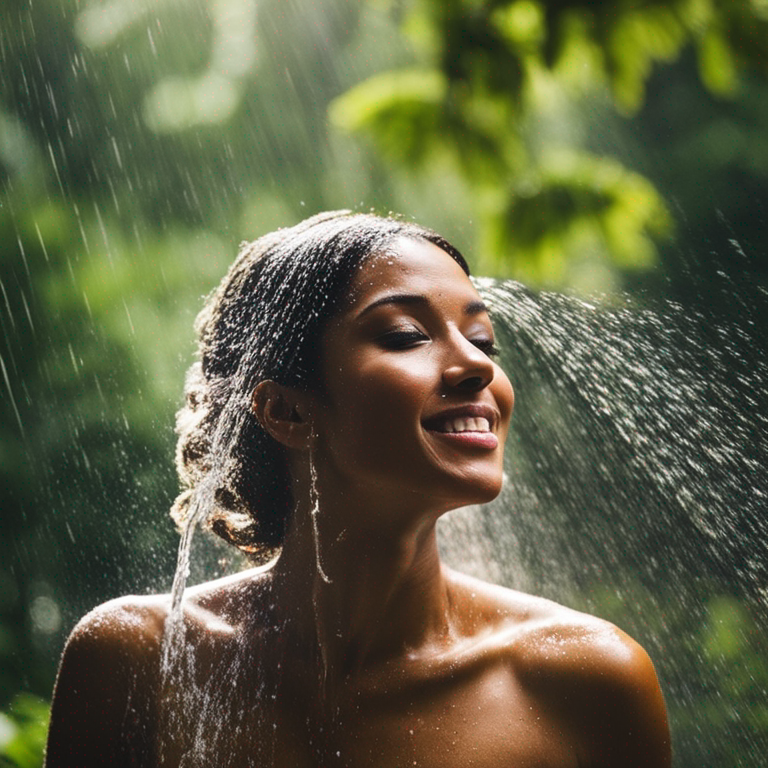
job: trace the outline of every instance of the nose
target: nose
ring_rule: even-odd
[[[470,392],[477,392],[488,386],[494,378],[494,365],[490,358],[482,351],[462,335],[458,333],[459,337],[452,346],[451,356],[444,369],[442,378],[445,385],[450,388]]]

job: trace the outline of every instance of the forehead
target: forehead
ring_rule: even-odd
[[[354,310],[388,293],[397,292],[419,293],[433,295],[437,292],[444,293],[454,293],[470,300],[478,300],[478,294],[462,267],[447,253],[431,242],[404,237],[391,244],[385,251],[372,255],[358,270],[351,283],[347,310]]]

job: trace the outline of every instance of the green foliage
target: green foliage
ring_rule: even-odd
[[[374,135],[382,150],[393,159],[417,167],[424,163],[437,144],[434,139],[437,135],[442,141],[447,123],[444,107],[447,84],[440,71],[408,69],[383,73],[366,81],[365,86],[354,88],[332,106],[331,117],[339,126],[351,131],[365,130]]]
[[[708,606],[708,617],[702,633],[702,644],[705,656],[716,672],[717,685],[723,697],[741,712],[748,713],[745,725],[757,731],[768,729],[768,700],[765,695],[768,690],[768,655],[765,650],[765,637],[743,604],[730,596],[719,596],[711,600]],[[732,716],[730,708],[712,706],[710,714],[713,720],[724,725]]]
[[[618,264],[629,269],[647,268],[655,262],[655,239],[670,233],[671,221],[665,205],[652,185],[644,178],[627,170],[615,161],[577,154],[554,153],[532,174],[519,180],[501,215],[492,217],[486,231],[488,239],[482,253],[496,255],[498,262],[490,266],[498,271],[503,268],[504,253],[525,253],[529,255],[524,277],[537,282],[563,283],[569,261],[567,255],[581,248],[601,249],[611,254]]]
[[[0,712],[0,765],[4,768],[39,768],[43,763],[43,753],[45,746],[49,715],[49,706],[47,702],[29,694],[20,693],[14,698],[9,707],[7,713]]]
[[[697,51],[701,75],[707,87],[720,94],[731,93],[737,87],[739,69],[745,67],[766,71],[768,48],[768,17],[762,4],[750,0],[722,3],[711,0],[677,0],[676,2],[620,3],[553,2],[543,3],[546,22],[541,50],[546,66],[555,68],[568,58],[569,47],[576,45],[592,45],[599,54],[602,69],[620,106],[633,112],[643,103],[646,82],[656,62],[668,62],[678,57],[686,45]]]
[[[672,704],[670,710],[678,740],[687,745],[690,764],[733,765],[747,764],[748,755],[763,754],[768,733],[768,656],[766,652],[764,631],[750,614],[744,604],[729,595],[714,595],[707,602],[705,621],[692,641],[697,653],[692,659],[687,683],[696,680],[698,690],[696,709]]]
[[[553,142],[543,149],[538,136],[552,133],[552,96],[561,100],[596,92],[607,83],[617,109],[634,114],[644,103],[646,85],[657,64],[676,60],[687,46],[696,49],[702,81],[714,94],[725,95],[735,92],[743,65],[763,67],[768,53],[768,19],[760,4],[741,2],[720,5],[708,0],[679,0],[673,3],[602,3],[571,2],[424,0],[408,3],[402,29],[413,37],[421,67],[375,75],[339,98],[331,109],[331,119],[340,129],[367,136],[384,156],[412,172],[429,173],[429,166],[450,157],[478,205],[482,267],[547,284],[568,283],[566,265],[590,252],[597,261],[610,261],[619,269],[645,269],[656,262],[657,244],[670,235],[672,216],[651,182],[601,157],[589,157],[585,147],[575,154],[572,136],[552,158]],[[749,56],[743,54],[749,40]]]
[[[330,110],[331,120],[344,130],[368,133],[387,157],[409,168],[423,168],[432,160],[447,157],[456,161],[458,168],[479,181],[486,179],[499,180],[504,164],[495,153],[497,147],[494,136],[495,109],[492,103],[476,101],[465,106],[460,93],[453,92],[448,99],[449,84],[442,72],[434,69],[406,69],[382,73],[355,87],[333,103]],[[461,146],[461,153],[456,153],[456,146]]]

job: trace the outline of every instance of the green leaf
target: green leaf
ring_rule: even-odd
[[[685,31],[672,10],[658,7],[651,7],[643,10],[623,14],[611,25],[607,41],[607,66],[617,102],[627,111],[634,112],[642,105],[645,93],[645,84],[651,73],[655,61],[670,61],[678,55],[686,39]]]
[[[48,703],[28,693],[20,693],[11,702],[8,713],[0,713],[0,758],[4,758],[18,768],[41,768],[43,761],[43,754],[46,741],[49,717],[49,707]]]
[[[502,259],[513,253],[519,265],[523,265],[528,275],[551,284],[561,283],[567,263],[588,244],[598,248],[608,260],[625,269],[642,269],[653,265],[656,255],[655,239],[665,237],[671,230],[671,218],[661,198],[648,181],[614,161],[575,153],[556,153],[525,184],[513,189],[505,206],[489,223],[485,250]]]
[[[699,72],[704,85],[715,93],[721,95],[730,95],[735,92],[738,82],[738,76],[737,67],[728,42],[719,29],[710,28],[700,40],[697,48]]]
[[[509,5],[498,8],[491,15],[492,22],[508,42],[523,51],[537,49],[544,40],[545,33],[543,12],[540,5],[530,0],[518,0]]]
[[[328,111],[333,124],[344,130],[368,135],[384,155],[410,169],[421,169],[436,156],[449,157],[464,174],[475,182],[498,178],[507,167],[507,158],[514,153],[516,134],[508,125],[509,111],[502,100],[483,95],[467,98],[460,85],[449,89],[447,79],[437,70],[410,69],[388,72],[365,81],[335,100]],[[495,136],[500,133],[504,138],[500,141]]]
[[[390,71],[373,77],[356,86],[335,100],[329,108],[329,116],[333,124],[348,132],[363,132],[369,134],[384,153],[395,159],[409,164],[420,165],[426,161],[432,145],[440,140],[440,129],[443,122],[443,104],[447,91],[446,78],[437,69],[406,69]]]

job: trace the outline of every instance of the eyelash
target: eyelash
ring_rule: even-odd
[[[499,355],[500,351],[493,341],[489,339],[472,340],[472,343],[489,357],[493,358]]]
[[[378,339],[386,348],[395,350],[404,349],[418,342],[427,340],[427,336],[420,331],[392,331],[385,334]]]
[[[419,342],[429,340],[426,335],[418,331],[392,331],[380,337],[380,340],[386,348],[396,350],[405,349]],[[499,350],[493,341],[489,339],[470,340],[477,348],[489,357],[495,357],[499,355]]]

